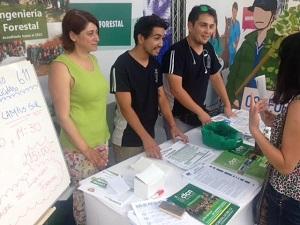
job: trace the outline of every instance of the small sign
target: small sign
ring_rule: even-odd
[[[258,92],[259,91],[255,88],[253,88],[245,87],[244,90],[241,107],[243,109],[249,110],[251,101],[251,94],[253,94],[255,102],[258,102],[260,99]],[[266,96],[268,100],[269,104],[269,110],[275,114],[278,114],[282,112],[286,109],[286,107],[285,105],[275,104],[272,100],[274,93],[273,91],[267,90]]]

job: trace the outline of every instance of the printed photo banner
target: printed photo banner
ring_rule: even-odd
[[[33,5],[20,5],[17,4],[13,5],[1,5],[0,10],[0,42],[15,40],[20,39],[26,40],[31,39],[36,39],[47,38],[48,36],[47,26],[47,22],[45,14],[45,7],[39,4]]]

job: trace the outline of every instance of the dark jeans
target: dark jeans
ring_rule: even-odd
[[[268,225],[300,225],[300,201],[290,198],[278,192],[269,184],[268,185],[265,194],[265,199],[266,197],[268,207],[267,212],[267,217]]]

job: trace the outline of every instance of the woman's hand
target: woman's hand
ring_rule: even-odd
[[[88,160],[96,167],[100,169],[104,169],[107,165],[108,161],[108,151],[107,153],[103,151],[100,152],[97,148],[95,149],[89,148],[85,151],[83,153]]]
[[[260,113],[262,121],[264,122],[266,126],[271,127],[275,118],[275,114],[274,114],[271,112],[267,110],[264,111]]]
[[[255,103],[253,95],[251,95],[250,105],[249,116],[249,129],[253,137],[255,132],[259,131],[259,126],[260,118],[259,114],[261,109],[262,109],[262,104],[258,103]]]

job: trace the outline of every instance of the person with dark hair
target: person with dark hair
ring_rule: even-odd
[[[94,174],[107,165],[108,159],[108,151],[107,142],[109,138],[109,132],[106,120],[106,101],[109,91],[109,87],[108,83],[100,69],[96,59],[90,52],[97,50],[99,39],[99,26],[98,21],[94,16],[87,12],[79,10],[70,10],[65,15],[62,22],[62,40],[65,53],[57,57],[51,65],[49,80],[49,90],[51,95],[58,120],[61,127],[60,140],[68,167],[73,185],[78,186],[79,181]],[[85,214],[83,193],[76,189],[73,194],[73,203],[74,215],[77,225],[85,225]]]
[[[224,111],[227,116],[232,116],[233,114],[223,81],[219,71],[221,66],[212,46],[209,41],[216,27],[216,11],[208,5],[199,5],[193,7],[188,17],[188,27],[189,33],[187,37],[180,41],[174,44],[164,57],[163,64],[163,72],[166,74],[170,90],[174,97],[174,101],[173,112],[177,126],[184,132],[198,126],[204,125],[211,122],[211,118],[206,109],[204,103],[206,96],[208,81],[211,80],[212,85],[223,102],[225,106]]]
[[[230,30],[228,42],[229,60],[229,65],[232,65],[234,61],[234,59],[240,36],[240,24],[238,20],[237,19],[238,6],[237,2],[234,2],[232,6],[232,15],[230,25]]]
[[[110,81],[111,86],[110,90],[115,96],[117,105],[114,123],[115,127],[112,136],[113,149],[117,163],[144,151],[148,157],[161,158],[160,148],[154,139],[154,128],[158,115],[158,107],[171,127],[171,132],[174,139],[177,135],[186,142],[187,138],[176,126],[165,94],[162,85],[162,76],[159,63],[153,57],[158,55],[163,44],[163,40],[168,24],[162,19],[156,15],[140,17],[134,27],[134,33],[135,47],[119,56],[111,68]]]
[[[240,87],[248,76],[260,62],[261,60],[266,54],[268,50],[266,46],[270,43],[274,42],[277,38],[275,31],[271,26],[275,18],[276,13],[277,9],[277,0],[255,0],[252,6],[248,7],[248,10],[252,11],[253,15],[254,23],[256,30],[246,35],[244,40],[241,46],[238,50],[235,56],[235,60],[229,69],[228,81],[226,86],[230,101],[234,107],[239,108],[241,103],[243,93],[237,94],[235,93]],[[272,74],[264,73],[260,68],[256,76],[264,74],[266,77],[267,85],[267,90],[274,90],[276,78]],[[265,67],[273,66],[279,64],[274,59],[270,59],[264,66]],[[252,79],[247,85],[247,87],[257,88],[256,87],[255,79]]]
[[[257,208],[257,216],[258,224],[265,224],[278,225],[282,224],[295,225],[300,225],[300,144],[299,140],[300,136],[300,56],[300,32],[287,36],[282,42],[279,49],[280,64],[278,72],[276,89],[273,100],[276,104],[286,105],[286,110],[276,116],[270,113],[267,109],[267,103],[262,101],[255,103],[252,95],[249,116],[249,129],[259,148],[268,160],[270,165],[268,174],[262,189]],[[265,137],[259,128],[260,117],[259,113],[267,126],[271,126],[271,137],[269,142]]]

